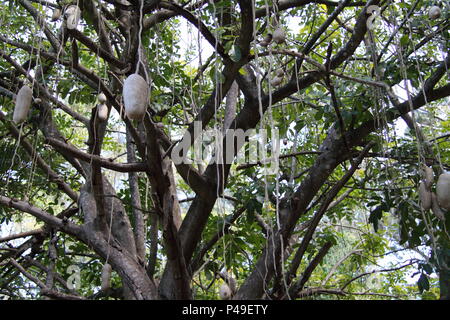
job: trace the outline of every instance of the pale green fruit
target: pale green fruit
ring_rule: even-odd
[[[32,89],[28,86],[23,86],[19,91],[16,97],[15,110],[14,108],[13,119],[14,123],[18,124],[26,120],[26,119],[28,115],[31,104],[32,98]]]
[[[142,120],[145,114],[147,109],[147,105],[149,97],[149,88],[147,83],[144,78],[137,74],[131,74],[125,81],[123,87],[123,97],[126,116],[130,119],[137,120]]]
[[[450,210],[450,173],[446,172],[440,175],[437,182],[436,187],[436,193],[438,202],[440,207],[446,210]]]

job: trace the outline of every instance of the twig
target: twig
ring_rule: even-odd
[[[30,236],[41,234],[43,233],[43,230],[41,229],[37,229],[35,230],[29,231],[16,234],[0,238],[0,243],[2,242],[6,242],[12,240],[20,238],[24,238]]]
[[[311,240],[316,228],[327,209],[333,199],[351,177],[367,154],[370,149],[373,145],[373,143],[369,143],[363,150],[355,161],[352,165],[348,172],[336,183],[328,193],[317,213],[315,215],[312,222],[307,231],[303,239],[301,244],[296,253],[292,261],[291,266],[289,270],[286,275],[286,278],[289,284],[294,277],[300,264],[308,245]]]
[[[325,286],[328,281],[340,265],[353,254],[359,254],[364,251],[362,249],[359,249],[349,252],[340,259],[331,269],[328,273],[324,280],[322,281],[321,285],[324,286]]]
[[[416,263],[416,261],[411,261],[410,263],[403,265],[399,267],[391,268],[388,269],[374,270],[370,272],[366,272],[359,275],[346,282],[341,288],[342,291],[350,284],[356,280],[367,275],[373,274],[376,273],[387,272],[399,270],[406,267],[410,266]]]
[[[12,258],[8,261],[14,266],[27,278],[38,285],[41,289],[45,289],[46,287],[46,285],[40,280],[25,270],[15,259]]]
[[[328,252],[332,245],[331,241],[327,241],[322,247],[317,254],[310,263],[305,270],[302,277],[295,283],[289,288],[289,293],[290,297],[292,297],[296,296],[296,293],[300,291],[304,286],[309,279],[315,269],[323,259]]]
[[[189,267],[189,271],[193,274],[197,270],[201,264],[203,257],[217,242],[221,237],[229,232],[231,226],[241,215],[247,208],[244,206],[235,211],[230,220],[226,222],[225,226],[220,230],[207,242],[200,248],[199,252],[192,260]]]

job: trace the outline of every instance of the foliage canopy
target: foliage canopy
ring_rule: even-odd
[[[0,5],[0,222],[0,297],[7,299],[218,299],[219,286],[229,285],[234,299],[450,299],[450,214],[443,208],[424,208],[417,191],[427,165],[435,175],[426,192],[436,192],[437,177],[450,168],[449,75],[449,7],[446,1],[418,0],[414,1],[240,0],[183,1],[133,0],[1,0]],[[130,120],[124,107],[122,87],[126,78],[136,72],[149,84],[150,92],[143,120]],[[206,133],[242,129],[268,133],[255,163],[235,161],[254,151],[250,139],[242,146],[230,135],[215,139]],[[12,122],[17,92],[25,85],[34,90],[28,118],[20,124]],[[183,143],[206,152],[216,145],[215,153],[198,161],[175,162],[173,150]],[[113,271],[110,286],[100,290],[103,264],[111,264]],[[70,28],[68,8],[76,5],[82,14],[75,28]],[[107,121],[99,119],[100,93],[106,95]],[[263,153],[277,163],[276,172],[269,172]],[[203,139],[194,141],[195,124],[202,124]],[[440,17],[429,16],[430,7],[439,6]],[[235,162],[219,161],[231,156]],[[276,43],[279,32],[286,36]]]

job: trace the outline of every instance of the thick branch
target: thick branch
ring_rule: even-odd
[[[99,156],[86,153],[72,146],[57,139],[48,137],[47,136],[46,141],[58,150],[62,150],[83,161],[91,163],[95,163],[107,169],[119,172],[143,172],[147,170],[147,166],[144,162],[128,163],[116,163],[112,162],[112,159],[106,159]]]
[[[79,239],[83,234],[82,228],[72,223],[56,217],[47,212],[46,212],[39,208],[33,206],[27,202],[3,196],[0,195],[0,204],[12,208],[22,211],[30,214],[39,220],[44,222],[53,227],[61,230]]]

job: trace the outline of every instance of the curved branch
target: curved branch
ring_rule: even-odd
[[[60,219],[41,209],[34,206],[27,202],[7,197],[0,195],[0,204],[12,208],[16,209],[20,211],[25,212],[30,214],[39,220],[44,222],[53,227],[60,229],[68,234],[73,236],[79,239],[84,235],[84,233],[81,227],[66,220]]]
[[[159,4],[160,7],[170,10],[183,17],[199,30],[202,35],[227,63],[232,62],[229,56],[226,52],[224,47],[219,41],[209,30],[200,19],[196,18],[193,14],[179,6],[174,3],[170,3],[162,0]]]
[[[359,275],[353,278],[348,281],[342,286],[340,290],[342,291],[349,285],[356,280],[367,275],[370,275],[376,273],[389,272],[399,270],[412,265],[416,263],[416,261],[412,261],[407,264],[399,266],[399,267],[390,268],[378,270],[374,270],[370,272],[366,272]]]
[[[46,140],[47,142],[58,150],[62,150],[67,153],[79,159],[89,163],[94,163],[99,165],[104,168],[119,172],[145,172],[148,168],[147,164],[142,162],[130,163],[115,163],[110,159],[106,159],[99,156],[86,153],[74,147],[55,138],[47,137]]]
[[[92,40],[77,29],[73,29],[68,32],[76,39],[82,43],[93,53],[104,59],[104,60],[112,65],[121,69],[124,69],[128,67],[128,64],[118,59],[112,54],[96,44]]]
[[[0,238],[0,243],[3,242],[5,242],[17,239],[41,234],[44,232],[43,229],[35,229],[37,230],[26,231],[28,232],[23,232],[16,234],[15,234]]]

